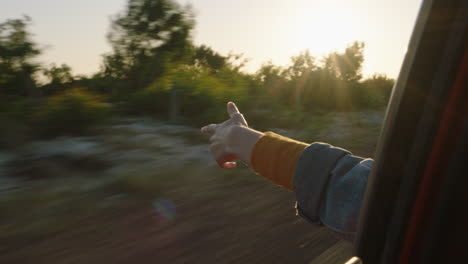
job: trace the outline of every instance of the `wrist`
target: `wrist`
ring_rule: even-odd
[[[251,167],[251,157],[253,149],[258,140],[265,134],[256,130],[243,126],[237,126],[232,128],[232,132],[233,142],[232,147],[233,145],[234,154],[242,161]]]

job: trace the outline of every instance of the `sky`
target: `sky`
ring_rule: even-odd
[[[205,44],[224,55],[229,53],[242,54],[250,60],[244,70],[248,72],[255,72],[263,63],[270,61],[276,65],[289,65],[291,56],[297,55],[307,49],[318,58],[330,52],[343,51],[346,46],[356,40],[366,42],[363,72],[366,77],[376,73],[383,73],[393,78],[397,78],[422,0],[190,0],[177,0],[182,4],[191,4],[196,14],[196,26],[192,37],[196,45]],[[98,71],[102,60],[101,56],[112,50],[106,38],[112,16],[124,10],[127,0],[0,0],[0,22],[27,15],[33,19],[30,31],[34,34],[33,38],[44,51],[38,60],[45,65],[66,63],[73,68],[73,74],[89,75]]]

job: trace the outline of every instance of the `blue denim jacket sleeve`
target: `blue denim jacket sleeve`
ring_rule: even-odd
[[[360,211],[369,175],[373,164],[373,160],[354,156],[349,152],[343,149],[334,147],[328,144],[322,143],[313,143],[304,150],[299,159],[296,166],[294,178],[294,183],[297,202],[296,206],[298,214],[306,219],[310,222],[317,224],[322,224],[341,238],[349,240],[354,240]]]

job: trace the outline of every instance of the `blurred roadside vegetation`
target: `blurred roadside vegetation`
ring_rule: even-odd
[[[196,126],[223,121],[226,117],[224,104],[228,101],[236,102],[256,129],[279,128],[302,128],[310,116],[332,111],[352,112],[370,109],[383,109],[387,104],[394,81],[382,74],[376,74],[368,78],[363,78],[362,73],[364,43],[358,41],[351,43],[341,52],[333,52],[318,59],[307,51],[292,57],[289,65],[281,66],[267,62],[255,73],[248,73],[242,70],[247,60],[238,54],[220,54],[207,45],[196,46],[192,39],[195,19],[191,6],[182,6],[171,0],[128,0],[126,9],[114,17],[107,37],[113,51],[103,55],[100,71],[91,76],[74,76],[70,67],[66,65],[42,65],[34,61],[42,51],[32,39],[32,34],[29,30],[31,19],[27,16],[2,22],[0,26],[0,121],[3,125],[0,131],[0,138],[7,138],[9,142],[0,142],[0,147],[11,144],[9,135],[24,138],[86,133],[91,126],[105,123],[116,115],[147,115],[171,122]]]
[[[367,78],[362,77],[364,42],[352,42],[341,52],[333,52],[319,58],[306,51],[292,57],[289,65],[275,65],[267,61],[254,73],[247,73],[242,69],[247,61],[240,53],[221,54],[207,45],[195,45],[192,38],[195,20],[191,6],[181,6],[172,0],[128,0],[127,8],[114,17],[107,38],[113,50],[103,56],[100,70],[91,76],[76,76],[67,64],[39,64],[36,57],[44,52],[33,39],[30,29],[32,21],[28,16],[0,22],[0,150],[16,148],[27,141],[69,135],[88,135],[100,131],[100,137],[93,142],[106,147],[91,153],[78,155],[62,152],[36,157],[18,148],[16,157],[3,167],[9,170],[19,168],[12,176],[29,181],[23,187],[0,197],[0,211],[9,216],[0,219],[0,241],[9,241],[0,249],[0,253],[35,258],[26,246],[31,245],[43,256],[47,246],[34,244],[60,233],[74,231],[66,237],[67,247],[74,236],[99,241],[97,230],[125,234],[116,223],[115,216],[124,217],[144,207],[156,197],[174,197],[183,201],[190,201],[198,216],[213,216],[198,210],[200,203],[206,211],[221,212],[213,201],[222,201],[222,208],[236,209],[239,205],[224,205],[243,190],[260,196],[264,203],[278,204],[277,192],[268,195],[273,189],[262,190],[264,178],[253,177],[245,166],[238,170],[219,170],[204,164],[179,163],[158,167],[142,166],[138,158],[148,155],[158,163],[165,163],[179,154],[166,154],[169,146],[160,142],[182,139],[181,143],[170,142],[170,148],[179,149],[206,141],[206,137],[193,129],[173,129],[167,134],[154,135],[154,130],[139,132],[125,130],[118,132],[110,126],[116,118],[150,116],[161,121],[196,127],[226,120],[226,102],[234,101],[246,116],[250,125],[259,130],[275,129],[279,133],[289,130],[295,138],[309,142],[319,139],[349,149],[365,156],[371,156],[375,148],[381,117],[369,122],[371,112],[381,112],[387,104],[394,81],[380,73]],[[230,221],[238,221],[259,214],[255,206],[247,207]],[[191,151],[200,157],[206,154],[202,146]],[[253,227],[259,231],[265,221],[253,221],[261,224]],[[125,162],[128,167],[111,170]],[[33,181],[29,179],[46,179],[46,181]],[[72,146],[65,143],[60,149]],[[122,153],[129,153],[128,157],[121,157]],[[159,140],[147,136],[160,136]],[[25,247],[29,253],[19,250]],[[266,206],[258,201],[257,206]]]

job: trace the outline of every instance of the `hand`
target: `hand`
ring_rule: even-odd
[[[228,169],[236,168],[237,165],[235,161],[240,160],[250,165],[251,152],[256,142],[264,134],[249,128],[247,122],[234,103],[230,102],[227,105],[227,111],[230,118],[222,123],[220,124],[211,124],[201,128],[201,133],[213,135],[210,138],[210,149],[215,159],[220,167]]]

